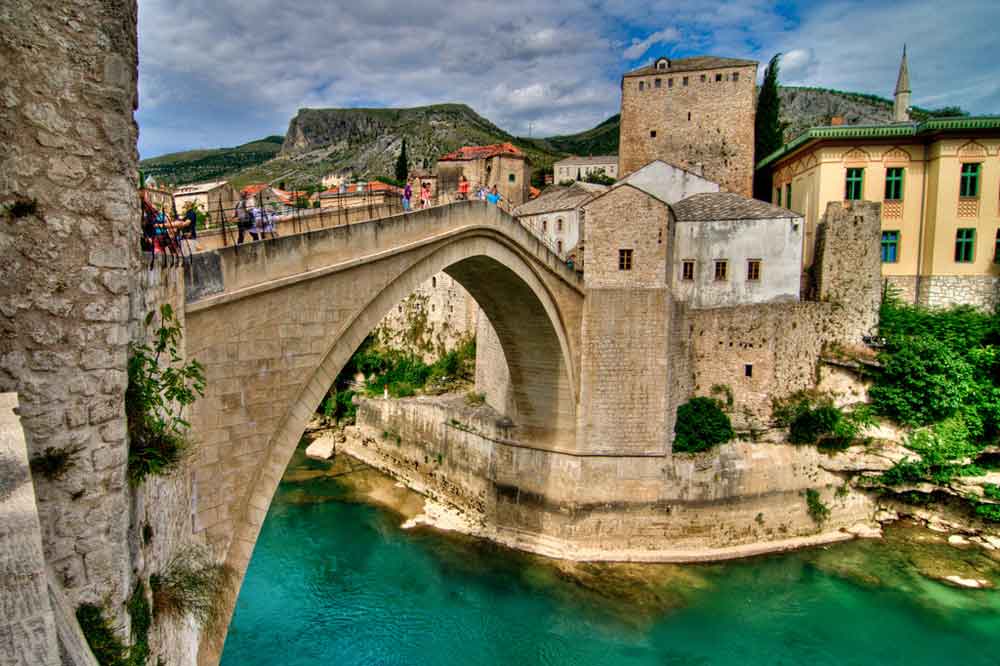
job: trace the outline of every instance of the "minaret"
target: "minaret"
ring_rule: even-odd
[[[909,113],[911,92],[910,87],[906,49],[905,43],[901,60],[897,82],[894,95],[893,117],[893,121],[899,123],[911,121]]]

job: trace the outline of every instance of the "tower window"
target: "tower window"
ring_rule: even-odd
[[[695,262],[692,260],[685,260],[682,264],[682,280],[686,281],[690,281],[694,280],[694,272]]]
[[[640,81],[638,87],[639,91],[643,91],[645,89],[645,85],[644,81]]]
[[[747,263],[747,281],[759,281],[760,279],[761,260],[757,259],[750,259]]]
[[[673,78],[668,78],[667,80],[668,88],[672,88],[673,86]]]
[[[434,277],[432,277],[432,288],[436,288],[437,285],[436,280],[436,276]]]
[[[732,81],[734,81],[734,82],[739,80],[739,73],[737,72],[733,72],[732,75]]]
[[[701,82],[705,82],[707,81],[707,77],[705,74],[701,74],[700,77]]]
[[[658,133],[654,130],[651,130],[650,133],[650,138],[656,138],[657,134]]]
[[[744,368],[745,377],[750,378],[752,378],[753,374],[753,368],[752,364],[746,364],[745,363]]]
[[[632,270],[633,258],[633,249],[619,249],[619,271],[628,271]]]
[[[691,121],[692,115],[690,111],[689,111],[687,115],[687,120],[690,121]]]
[[[547,231],[547,221],[548,220],[544,219],[542,221],[542,231],[545,232]]]
[[[689,77],[685,76],[682,79],[682,85],[685,86],[685,87],[689,85]]]
[[[557,227],[557,231],[562,232],[563,230],[563,220],[561,219],[557,219],[556,226]]]
[[[508,179],[511,184],[512,183],[516,182],[516,175],[512,173],[508,175]]]
[[[723,76],[721,73],[717,73],[715,76],[715,80],[716,82],[720,82],[723,80]]]
[[[662,81],[659,77],[654,80],[654,87],[657,88],[661,88]]]
[[[714,263],[714,279],[717,281],[723,281],[727,280],[727,272],[728,264],[727,260],[716,260]]]
[[[563,242],[561,239],[557,241],[557,252],[558,254],[562,254],[563,250]]]

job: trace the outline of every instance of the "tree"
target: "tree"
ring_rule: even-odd
[[[780,119],[780,99],[778,95],[778,83],[779,65],[781,54],[779,53],[773,56],[766,68],[758,99],[755,122],[755,147],[754,160],[755,164],[780,148],[783,143],[783,134]],[[755,173],[754,192],[755,197],[762,200],[770,200],[771,178],[769,173]]]
[[[408,166],[408,161],[406,140],[404,137],[401,150],[395,166],[395,180],[400,181],[404,181],[407,179],[409,171]]]

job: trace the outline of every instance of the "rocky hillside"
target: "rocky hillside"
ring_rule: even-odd
[[[142,161],[139,168],[163,181],[180,184],[226,177],[238,186],[251,182],[286,182],[289,187],[304,187],[315,183],[326,174],[336,171],[351,172],[358,177],[392,176],[402,142],[406,140],[411,167],[431,166],[439,156],[464,145],[512,142],[526,152],[537,170],[545,168],[566,155],[617,154],[620,117],[616,114],[595,127],[577,134],[540,138],[514,137],[463,104],[441,104],[403,109],[302,109],[291,119],[286,137],[271,137],[234,148],[176,153]],[[892,101],[872,95],[816,88],[782,87],[780,93],[786,140],[792,138],[808,127],[828,124],[833,116],[843,116],[847,124],[884,123],[891,119]],[[945,115],[961,115],[961,109],[949,108],[933,111],[917,108],[912,111],[915,119]]]

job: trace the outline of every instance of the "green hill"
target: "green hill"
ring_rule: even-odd
[[[182,184],[227,178],[240,171],[260,164],[274,158],[280,151],[284,138],[280,136],[269,136],[262,139],[231,148],[205,149],[173,153],[140,161],[140,170],[148,177],[153,176],[159,183]]]

